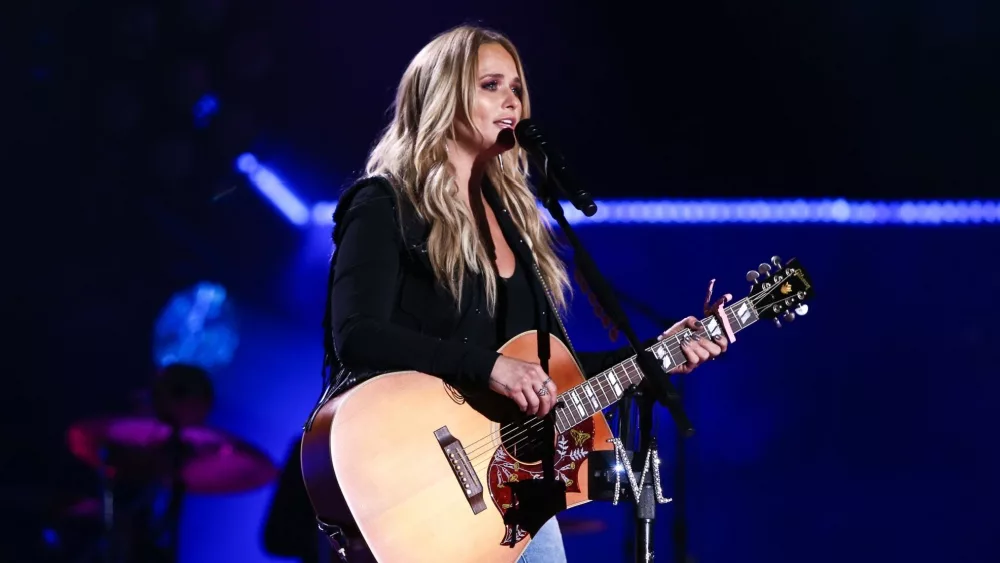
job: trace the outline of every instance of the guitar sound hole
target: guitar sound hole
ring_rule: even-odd
[[[509,455],[521,463],[539,463],[547,450],[551,454],[554,441],[554,434],[545,432],[542,422],[536,418],[532,418],[501,429],[501,443]]]

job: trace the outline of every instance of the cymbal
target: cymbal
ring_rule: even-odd
[[[153,417],[127,416],[95,418],[74,423],[68,430],[67,440],[70,451],[77,457],[96,469],[106,468],[111,477],[132,481],[160,481],[169,485],[173,458],[171,444],[171,426]],[[273,461],[259,449],[221,430],[205,426],[188,426],[180,429],[181,441],[181,476],[187,492],[206,494],[226,494],[248,491],[264,486],[276,478],[278,469]]]

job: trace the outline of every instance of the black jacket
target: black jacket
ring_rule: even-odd
[[[325,399],[373,374],[403,370],[414,370],[440,377],[465,392],[485,391],[500,345],[493,320],[487,312],[484,284],[470,274],[463,284],[461,306],[457,309],[450,294],[435,280],[425,244],[429,230],[405,198],[397,199],[395,191],[384,178],[367,178],[348,188],[339,200],[335,213],[333,238],[336,245],[329,282],[329,301],[325,323],[327,357],[332,378],[324,393]],[[538,328],[552,333],[570,348],[587,378],[597,374],[632,355],[628,346],[612,352],[582,353],[573,350],[545,292],[529,248],[519,237],[515,225],[488,182],[483,189],[520,267],[524,266],[538,304]]]

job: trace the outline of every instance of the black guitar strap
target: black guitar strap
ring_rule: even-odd
[[[543,369],[547,374],[549,369],[548,362],[550,358],[550,343],[549,336],[552,330],[549,308],[543,283],[532,251],[517,228],[508,210],[499,197],[491,183],[486,179],[483,186],[483,193],[496,215],[498,224],[508,241],[513,241],[512,247],[519,266],[533,273],[527,276],[535,302],[539,360]]]
[[[550,335],[553,329],[553,317],[558,314],[549,301],[547,289],[531,248],[517,228],[509,211],[500,199],[491,183],[484,180],[483,192],[497,217],[497,222],[508,241],[517,241],[512,245],[520,267],[524,267],[534,275],[527,275],[535,299],[537,346],[539,362],[544,372],[549,374],[549,361],[551,356]],[[551,450],[542,456],[543,473],[546,482],[556,484],[554,466],[555,457],[554,442],[542,441],[553,446]],[[546,434],[554,433],[553,421],[555,408],[545,419]],[[565,501],[565,496],[560,494],[553,497]]]

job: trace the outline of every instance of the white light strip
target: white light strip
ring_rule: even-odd
[[[747,200],[735,201],[713,200],[635,200],[595,201],[598,211],[593,217],[586,217],[567,202],[562,204],[568,222],[575,225],[622,224],[798,224],[899,225],[999,224],[998,201],[921,201],[883,202],[835,200],[799,200]],[[313,206],[312,217],[314,224],[331,227],[336,201],[318,203]],[[548,210],[542,209],[542,217],[551,222]]]
[[[247,153],[238,157],[236,164],[237,169],[246,175],[259,192],[264,196],[292,223],[299,226],[303,226],[309,223],[310,217],[308,207],[298,199],[296,195],[286,186],[271,169],[259,163],[254,155]]]

